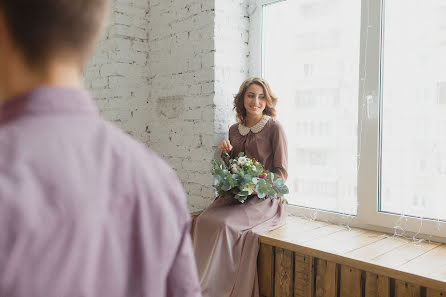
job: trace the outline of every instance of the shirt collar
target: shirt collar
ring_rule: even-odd
[[[0,119],[3,120],[10,119],[23,114],[54,114],[59,113],[83,114],[88,113],[97,114],[98,112],[97,108],[88,91],[81,89],[61,87],[39,87],[17,96],[13,97],[6,101],[4,105],[0,107]]]
[[[245,136],[251,131],[254,133],[258,133],[262,131],[265,125],[266,125],[270,118],[271,117],[267,115],[263,115],[262,119],[255,125],[253,127],[249,128],[241,124],[238,125],[238,129],[240,134],[243,136]]]

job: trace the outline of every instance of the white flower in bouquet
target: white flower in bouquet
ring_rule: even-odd
[[[249,193],[248,195],[250,195],[254,192],[255,188],[255,184],[246,184],[244,188],[243,187],[242,191],[245,191]]]
[[[247,158],[244,156],[240,157],[239,157],[237,161],[237,164],[240,166],[246,165],[244,164],[247,162]]]
[[[231,165],[231,172],[235,174],[236,173],[238,173],[239,169],[238,165],[235,163]]]
[[[256,194],[256,198],[263,199],[269,198],[272,199],[280,199],[284,195],[289,193],[288,187],[285,185],[284,180],[280,178],[276,178],[274,174],[265,169],[257,160],[248,158],[241,151],[237,158],[230,159],[229,154],[223,155],[224,160],[213,160],[211,172],[216,179],[216,186],[217,192],[220,197],[228,197],[237,199],[240,203],[244,203],[251,195]],[[284,198],[282,202],[286,201]]]

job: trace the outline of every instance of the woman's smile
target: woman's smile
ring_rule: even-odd
[[[246,91],[244,98],[244,105],[248,116],[253,116],[257,117],[262,114],[265,109],[266,105],[266,100],[263,88],[260,86],[256,84],[251,84]]]
[[[252,111],[257,111],[261,109],[261,106],[252,105],[248,106],[250,107],[250,109],[254,110]]]

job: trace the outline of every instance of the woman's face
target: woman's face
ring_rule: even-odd
[[[244,106],[246,110],[247,116],[259,117],[259,116],[263,115],[263,112],[266,106],[266,100],[264,92],[263,87],[260,86],[256,84],[251,84],[247,89],[244,95]]]

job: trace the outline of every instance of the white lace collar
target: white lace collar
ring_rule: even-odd
[[[262,119],[255,125],[253,127],[249,128],[241,124],[238,125],[238,129],[240,134],[243,136],[246,136],[251,130],[253,133],[257,133],[261,132],[264,127],[271,117],[267,115],[263,115]]]

